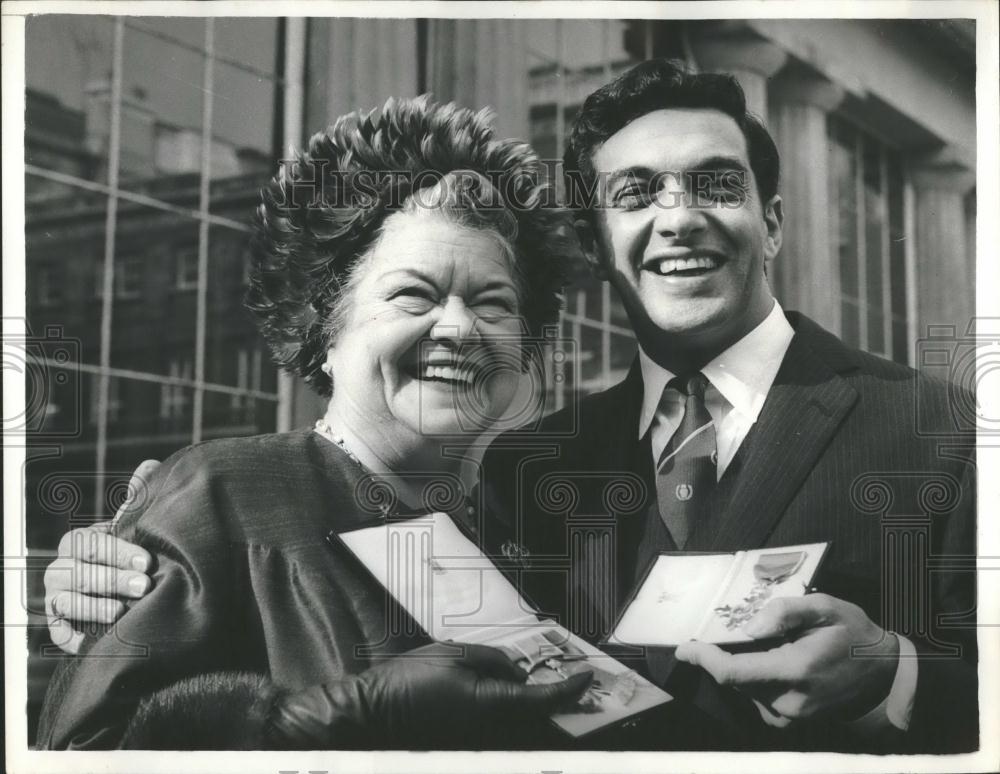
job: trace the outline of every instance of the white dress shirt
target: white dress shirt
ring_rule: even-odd
[[[703,367],[701,371],[709,381],[705,396],[706,406],[715,426],[717,451],[717,475],[721,477],[757,418],[794,334],[779,305],[776,301],[769,315],[753,330]],[[650,428],[654,464],[679,425],[684,413],[684,397],[676,390],[665,391],[667,383],[676,376],[653,361],[640,347],[639,355],[644,387],[643,403],[639,421],[638,438],[642,438]]]
[[[793,337],[794,332],[776,300],[772,310],[759,325],[701,369],[709,383],[705,395],[706,406],[715,427],[717,451],[717,476],[721,478],[758,417]],[[640,440],[651,429],[652,458],[655,466],[663,450],[681,422],[684,411],[684,396],[675,389],[667,389],[668,383],[675,375],[652,360],[640,347],[639,356],[644,388],[638,431]],[[894,681],[889,694],[881,704],[853,723],[862,733],[875,733],[891,725],[902,730],[908,728],[916,691],[917,663],[915,648],[906,638],[897,635],[900,646],[900,656]]]

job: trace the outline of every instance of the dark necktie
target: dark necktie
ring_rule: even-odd
[[[714,425],[705,404],[705,391],[709,382],[704,374],[698,373],[677,377],[668,382],[667,389],[677,389],[685,398],[684,414],[679,426],[661,454],[657,466],[656,482],[660,515],[679,549],[683,549],[693,528],[700,518],[717,481],[716,464],[716,441]]]

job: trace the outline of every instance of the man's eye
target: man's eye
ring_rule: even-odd
[[[739,172],[722,172],[695,178],[693,188],[694,199],[698,202],[707,203],[721,203],[728,207],[741,205],[747,200],[748,190],[746,176]]]
[[[636,209],[648,206],[652,198],[648,188],[635,186],[624,189],[615,196],[615,206],[624,209]]]

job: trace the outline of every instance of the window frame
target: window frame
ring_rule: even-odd
[[[175,247],[173,251],[174,261],[174,271],[173,290],[183,292],[197,290],[199,285],[198,270],[198,245],[194,244]],[[193,267],[194,277],[188,276],[188,270]],[[191,259],[190,264],[187,263]]]
[[[830,206],[834,216],[831,220],[831,242],[836,250],[841,318],[841,335],[847,343],[870,353],[912,366],[912,349],[908,344],[903,352],[898,350],[893,326],[900,325],[909,332],[913,324],[915,288],[911,236],[912,213],[909,174],[905,155],[882,137],[855,122],[836,114],[829,114],[827,124],[827,135],[831,158],[836,148],[851,155],[853,175],[853,209],[845,208],[840,197],[842,180],[837,177],[838,165],[830,162]],[[869,144],[877,150],[878,201],[877,206],[879,233],[877,251],[881,265],[871,266],[869,229],[872,220],[866,198],[866,148]],[[853,269],[857,286],[855,295],[844,290],[854,284],[846,282],[844,257],[840,254],[843,217],[853,217],[854,248]],[[878,272],[880,291],[878,300],[871,298],[872,287],[868,280],[874,270]],[[902,308],[898,310],[893,302],[895,283],[902,283]],[[890,166],[895,163],[899,170],[898,186],[891,191]],[[877,315],[881,326],[877,336],[873,336],[871,325],[873,313]],[[897,196],[900,222],[894,222],[892,200]],[[903,270],[901,274],[893,274],[894,259]],[[879,335],[881,339],[881,347],[873,346]]]
[[[125,47],[131,35],[157,33],[154,25],[125,16],[112,16],[111,85],[106,107],[109,112],[106,180],[97,181],[30,163],[24,164],[27,177],[106,197],[107,207],[104,219],[104,249],[91,273],[95,284],[90,298],[100,301],[100,344],[94,347],[97,361],[53,365],[58,368],[76,368],[93,375],[97,390],[92,402],[97,411],[94,512],[102,512],[108,446],[108,425],[119,418],[122,408],[111,383],[117,379],[128,379],[181,389],[192,400],[191,443],[200,441],[205,430],[201,407],[206,392],[239,396],[246,401],[263,401],[274,407],[275,424],[281,429],[281,417],[289,413],[290,391],[276,387],[263,391],[258,380],[254,388],[211,383],[205,379],[207,282],[210,225],[250,235],[250,226],[209,211],[210,200],[214,66],[218,62],[252,72],[257,77],[270,79],[287,110],[302,112],[304,91],[303,83],[289,89],[280,64],[271,75],[215,51],[215,18],[202,18],[204,34],[202,44],[192,44],[161,33],[161,37],[202,57],[202,105],[200,186],[198,207],[194,209],[148,193],[121,187],[120,171],[122,155],[122,114],[127,98],[123,93],[123,64]],[[123,253],[116,244],[116,230],[125,214],[118,205],[140,206],[174,214],[198,224],[198,281],[193,288],[186,280],[180,289],[193,291],[197,294],[198,318],[192,370],[171,378],[157,373],[111,367],[111,332],[117,302],[142,300],[146,269],[154,264],[142,255]],[[279,21],[274,32],[285,39],[275,45],[275,53],[288,50],[288,29]],[[302,139],[286,137],[287,127],[276,123],[274,130],[282,135],[273,147],[285,147]],[[106,292],[104,272],[112,271],[110,296]],[[180,267],[173,267],[173,284],[178,284]]]

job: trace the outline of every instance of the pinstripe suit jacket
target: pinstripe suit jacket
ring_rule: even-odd
[[[710,516],[693,529],[686,551],[719,552],[832,540],[819,585],[824,592],[860,605],[873,620],[912,639],[921,655],[917,696],[909,732],[874,742],[855,737],[846,726],[804,723],[778,733],[756,724],[756,712],[717,714],[727,730],[719,746],[896,751],[955,751],[978,747],[975,629],[975,506],[974,433],[960,427],[954,386],[919,375],[911,369],[850,348],[804,316],[787,313],[795,334],[756,424],[723,477]],[[657,516],[649,439],[636,439],[643,386],[637,363],[623,382],[547,418],[540,426],[501,435],[484,458],[483,479],[490,516],[485,525],[487,545],[496,553],[527,553],[518,570],[523,588],[536,604],[594,641],[607,633],[648,560],[658,551],[676,549]],[[719,688],[706,688],[703,679],[694,696]]]

